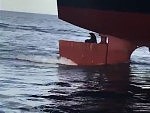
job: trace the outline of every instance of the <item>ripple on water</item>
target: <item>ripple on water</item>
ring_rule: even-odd
[[[124,64],[109,66],[87,67],[67,66],[63,64],[75,64],[67,59],[59,59],[58,45],[58,40],[63,39],[79,41],[83,41],[88,38],[88,31],[79,28],[58,20],[56,16],[21,13],[4,12],[0,11],[1,15],[0,22],[0,34],[1,38],[0,43],[0,112],[11,113],[18,113],[22,112],[29,113],[40,113],[44,112],[65,113],[136,113],[150,113],[150,59],[148,50],[146,47],[140,48],[131,55],[131,64]]]

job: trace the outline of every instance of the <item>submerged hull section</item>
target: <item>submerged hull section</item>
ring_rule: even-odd
[[[85,28],[99,33],[113,36],[128,40],[132,42],[136,43],[140,46],[147,45],[145,46],[150,46],[150,31],[149,33],[150,27],[150,6],[149,8],[150,1],[148,0],[123,0],[125,1],[119,0],[58,0],[58,10],[59,18],[76,25]]]

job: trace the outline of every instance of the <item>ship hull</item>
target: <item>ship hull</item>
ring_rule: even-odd
[[[150,44],[150,31],[149,33],[150,27],[150,9],[146,0],[131,0],[133,1],[125,0],[128,2],[122,2],[122,3],[117,0],[106,0],[106,2],[104,2],[104,0],[76,0],[58,0],[58,10],[59,18],[78,26],[103,34],[113,36],[133,42],[140,46],[144,45],[149,46]],[[108,3],[111,1],[112,5]],[[119,5],[114,5],[116,4],[121,4]],[[127,4],[131,3],[130,4],[130,5]]]

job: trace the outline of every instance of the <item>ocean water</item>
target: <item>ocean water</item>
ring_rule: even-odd
[[[65,59],[59,59],[58,41],[61,39],[80,41],[84,41],[88,36],[88,30],[82,29],[69,24],[58,19],[58,17],[53,15],[46,15],[22,13],[12,12],[0,11],[0,113],[71,113],[150,113],[150,54],[147,47],[140,48],[133,52],[131,59],[131,63],[109,66],[88,67],[68,66],[71,62]]]

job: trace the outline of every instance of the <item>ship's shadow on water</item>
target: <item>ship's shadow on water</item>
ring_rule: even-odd
[[[38,106],[34,108],[34,109],[46,112],[51,112],[58,113],[56,112],[79,113],[126,113],[131,110],[130,109],[127,102],[130,97],[132,97],[132,93],[129,92],[129,80],[130,68],[129,64],[123,64],[119,65],[111,66],[89,67],[82,67],[68,66],[60,65],[58,69],[58,75],[61,82],[55,83],[55,88],[51,89],[48,91],[49,95],[29,95],[33,98],[44,98],[55,104],[50,104]]]

